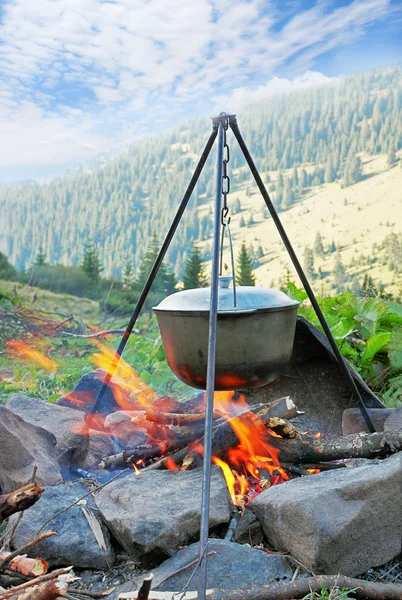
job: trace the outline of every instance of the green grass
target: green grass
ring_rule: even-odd
[[[91,358],[97,350],[94,340],[56,335],[42,335],[24,326],[14,318],[22,316],[46,329],[47,320],[63,320],[68,314],[75,318],[74,324],[96,325],[101,328],[122,327],[121,321],[107,322],[101,313],[97,302],[36,289],[37,299],[34,304],[30,303],[34,289],[26,286],[16,290],[20,295],[18,304],[13,304],[12,296],[13,282],[0,282],[0,402],[4,402],[11,393],[19,392],[52,402],[65,393],[72,390],[82,375],[94,369]],[[376,297],[357,297],[349,291],[339,295],[318,299],[333,334],[343,354],[389,407],[394,407],[402,405],[402,307],[394,301]],[[123,357],[140,375],[145,382],[151,384],[159,395],[185,399],[194,396],[194,390],[185,385],[172,374],[167,362],[156,321],[149,313],[145,313],[136,324],[141,333],[133,333],[129,340]],[[7,351],[6,339],[19,339],[36,348],[57,364],[56,370],[49,372],[31,361],[21,360]],[[319,327],[318,319],[306,298],[305,291],[289,283],[285,292],[300,301],[299,313]],[[111,336],[108,341],[100,340],[110,348],[116,348],[121,336]],[[35,321],[39,316],[43,321]]]

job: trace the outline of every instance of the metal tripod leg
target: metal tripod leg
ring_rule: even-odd
[[[99,391],[91,412],[91,414],[95,414],[99,409],[101,402],[110,382],[142,308],[157,274],[164,257],[167,251],[191,196],[197,182],[217,136],[217,129],[215,126],[212,131],[185,193],[169,230],[138,300],[136,306],[116,351],[114,359]]]
[[[218,140],[215,207],[213,241],[213,254],[211,284],[207,372],[206,393],[206,406],[204,436],[204,451],[202,485],[201,522],[199,563],[198,600],[206,600],[207,575],[209,520],[212,447],[213,407],[214,401],[215,367],[216,335],[217,324],[219,259],[222,189],[222,165],[224,138],[223,133],[223,124],[221,120],[218,125]]]
[[[229,118],[229,123],[236,138],[257,185],[265,202],[290,257],[325,333],[333,351],[342,372],[353,394],[357,400],[362,414],[370,432],[374,432],[375,428],[369,415],[366,407],[355,382],[352,377],[347,364],[339,349],[318,303],[311,287],[285,231],[271,200],[238,127],[236,117],[231,115]]]

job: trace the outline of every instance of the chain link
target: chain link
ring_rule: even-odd
[[[231,217],[228,217],[229,211],[227,204],[227,196],[230,191],[230,179],[228,173],[228,164],[230,160],[230,156],[229,147],[227,143],[227,131],[229,124],[228,119],[224,119],[226,120],[222,121],[224,132],[223,136],[224,140],[222,174],[222,185],[223,205],[221,213],[221,220],[222,226],[227,226],[230,222]]]

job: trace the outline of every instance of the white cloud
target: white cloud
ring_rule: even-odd
[[[228,112],[235,112],[244,105],[248,105],[257,102],[275,94],[286,93],[299,89],[333,83],[338,80],[335,78],[330,78],[319,72],[311,71],[307,71],[304,75],[293,80],[285,78],[274,77],[264,85],[260,85],[253,89],[246,87],[240,87],[235,89],[228,95],[219,95],[214,98],[216,112],[224,109]]]
[[[355,0],[343,7],[319,0],[313,8],[287,15],[286,26],[279,26],[284,12],[265,0],[122,0],[4,0],[0,33],[2,40],[0,59],[0,76],[5,83],[0,95],[0,135],[10,144],[7,150],[0,148],[0,158],[15,164],[27,162],[28,158],[39,163],[63,161],[72,154],[75,140],[75,157],[82,158],[126,139],[127,123],[142,131],[154,121],[156,102],[167,115],[165,121],[169,123],[169,109],[188,111],[196,104],[209,105],[225,98],[235,105],[256,100],[270,93],[326,81],[324,77],[309,70],[316,56],[359,35],[366,25],[390,13],[392,0]],[[285,65],[289,72],[293,71],[293,79],[273,77]],[[110,128],[106,127],[107,119],[111,119]],[[81,111],[74,114],[68,108]],[[304,79],[299,76],[307,71]]]

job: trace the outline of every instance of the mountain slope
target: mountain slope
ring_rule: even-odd
[[[167,230],[208,135],[210,126],[208,120],[198,120],[183,128],[141,141],[110,157],[104,157],[88,166],[45,184],[25,183],[0,188],[0,213],[2,221],[0,232],[0,248],[18,268],[30,265],[39,246],[43,246],[51,263],[76,264],[81,260],[84,244],[88,237],[95,239],[101,249],[106,274],[120,275],[125,257],[132,261],[136,269],[149,239],[154,231],[161,238]],[[266,179],[276,205],[290,225],[296,217],[301,227],[294,232],[298,240],[308,241],[320,228],[320,224],[303,219],[299,212],[308,209],[313,213],[318,202],[326,207],[322,232],[331,242],[334,235],[343,235],[341,227],[329,225],[331,213],[344,214],[343,197],[356,192],[361,199],[357,203],[353,200],[347,214],[364,207],[362,199],[380,175],[358,182],[371,168],[370,158],[398,152],[402,147],[402,69],[394,67],[348,78],[335,84],[276,97],[250,107],[239,116],[240,127],[258,166]],[[215,187],[214,175],[215,157],[213,152],[167,256],[179,276],[192,242],[198,239],[208,259],[208,240],[212,228],[210,209]],[[244,218],[248,221],[250,204],[254,201],[250,176],[238,149],[231,138],[231,157],[232,203],[239,197]],[[246,227],[235,233],[235,238],[261,243],[265,255],[257,271],[258,278],[266,283],[281,273],[268,265],[275,251],[270,241],[275,234],[257,233],[259,225],[252,225],[246,235]],[[389,184],[388,197],[398,202],[398,181],[395,168],[383,176]],[[377,224],[383,240],[390,228]],[[375,169],[382,171],[387,168],[382,157]],[[340,190],[339,181],[355,184]],[[365,158],[363,173],[360,166],[360,157]],[[333,208],[323,197],[332,197]]]

